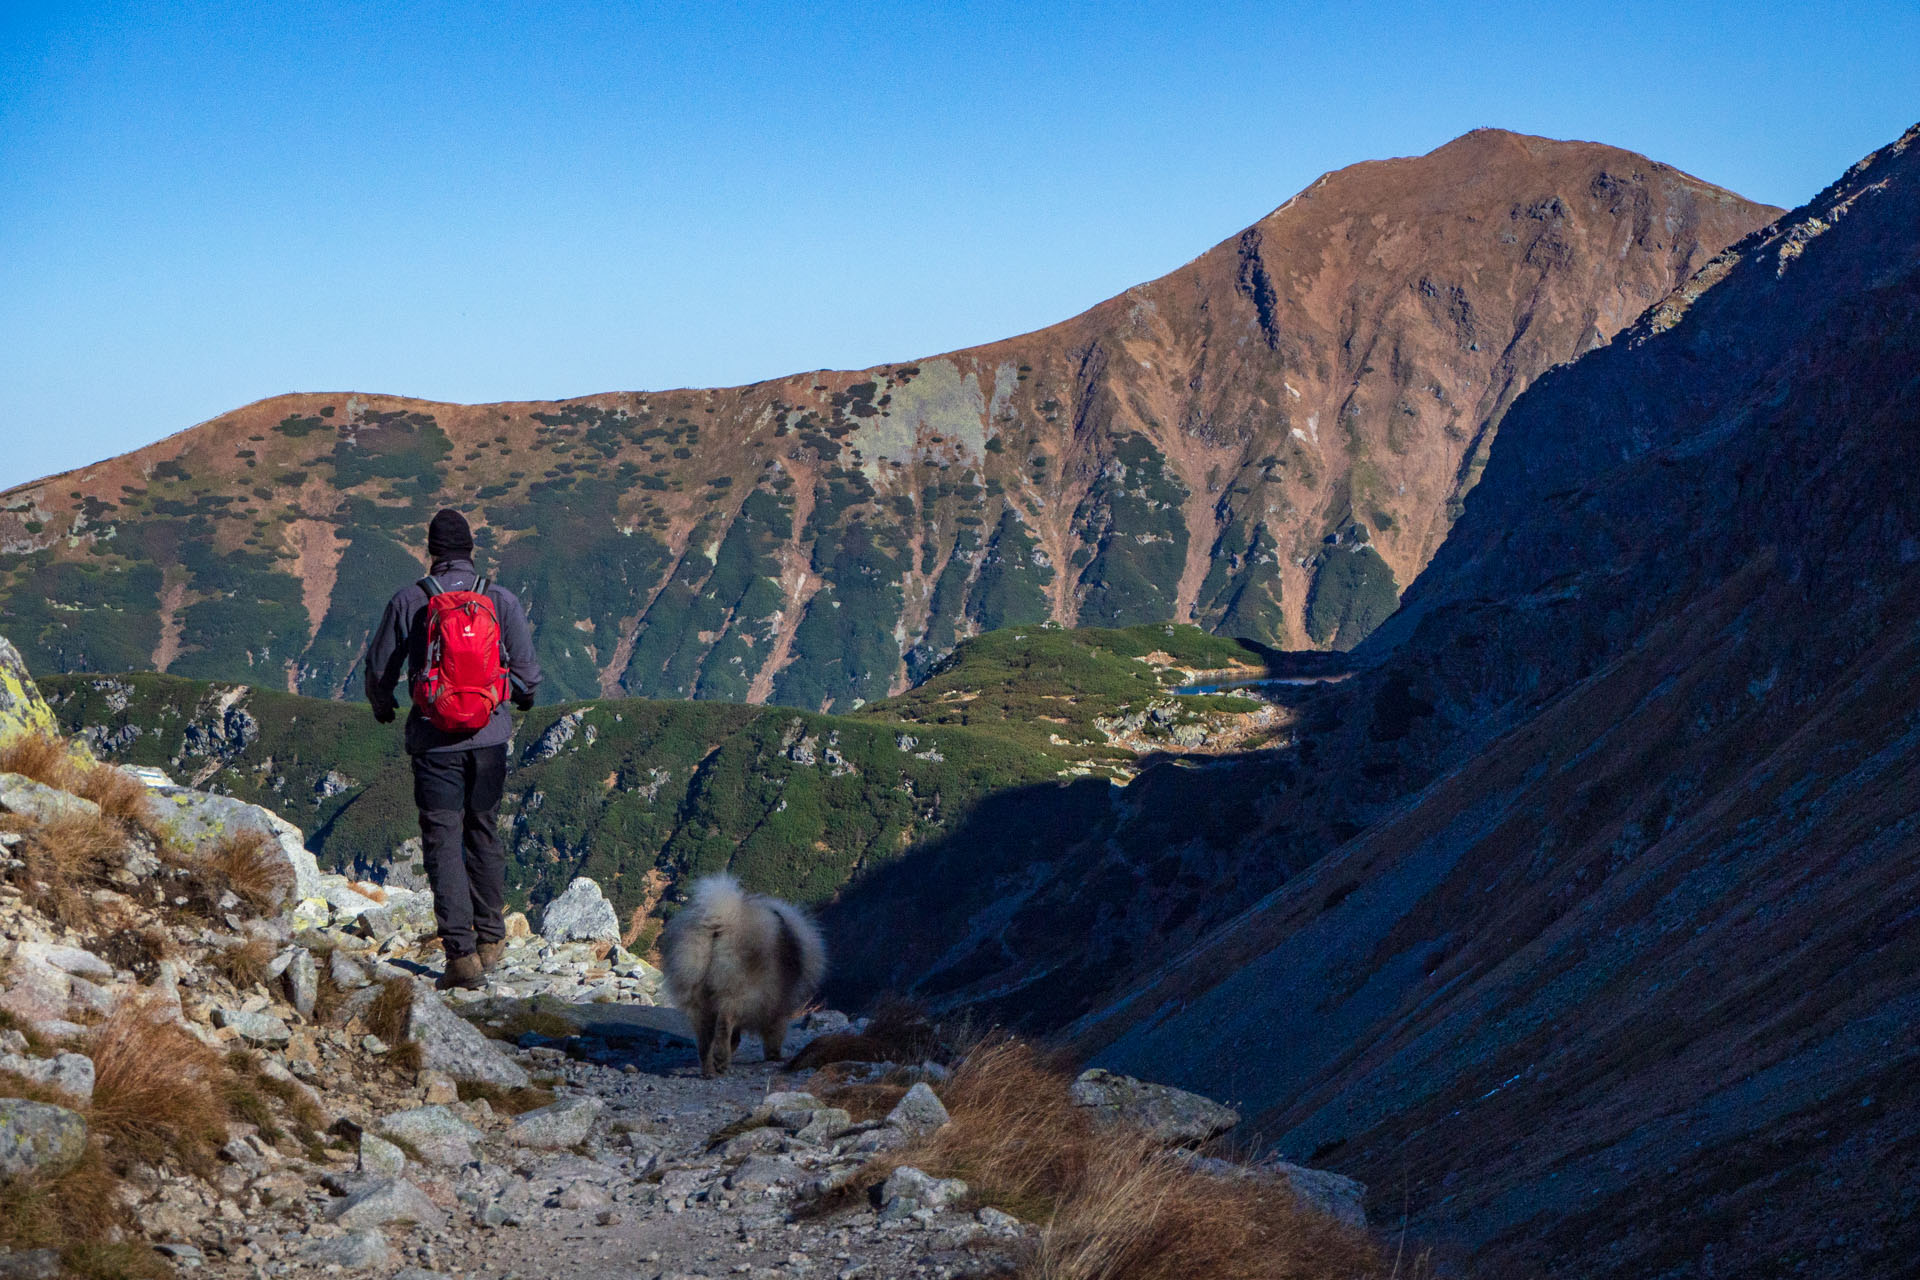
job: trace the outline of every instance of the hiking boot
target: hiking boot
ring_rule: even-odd
[[[449,959],[441,976],[435,983],[436,989],[443,990],[458,988],[476,989],[484,986],[482,961],[478,955],[470,954]]]
[[[503,955],[506,944],[504,940],[478,943],[477,955],[483,971],[490,972],[497,966]]]

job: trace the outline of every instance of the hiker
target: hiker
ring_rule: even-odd
[[[497,830],[497,808],[503,792],[511,719],[506,703],[530,710],[541,677],[526,612],[514,594],[476,574],[470,525],[459,512],[443,508],[428,524],[429,575],[392,596],[368,645],[364,689],[377,721],[391,724],[397,711],[394,690],[405,666],[414,703],[405,725],[405,746],[411,758],[425,864],[446,959],[438,988],[479,987],[504,950],[505,861]]]

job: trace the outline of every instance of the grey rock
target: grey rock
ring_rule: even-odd
[[[932,1209],[937,1212],[952,1207],[968,1193],[968,1184],[958,1179],[939,1179],[911,1166],[901,1166],[893,1171],[882,1186],[881,1199],[883,1206],[897,1200],[909,1200],[916,1206]]]
[[[851,1150],[860,1154],[874,1154],[898,1149],[908,1144],[908,1136],[903,1130],[891,1124],[860,1133],[852,1144]]]
[[[525,1087],[530,1081],[526,1071],[478,1030],[447,1007],[429,983],[416,979],[408,1024],[407,1038],[421,1047],[421,1068],[442,1073],[458,1082],[488,1083],[505,1088]]]
[[[242,1009],[227,1007],[215,1007],[213,1014],[215,1024],[223,1028],[231,1028],[243,1039],[255,1045],[278,1046],[287,1044],[292,1036],[286,1023],[278,1017],[264,1012],[249,1012]]]
[[[936,1131],[949,1122],[950,1116],[938,1097],[926,1083],[921,1082],[913,1085],[887,1116],[887,1123],[912,1136],[918,1136]]]
[[[515,1145],[546,1149],[562,1149],[577,1145],[585,1140],[604,1104],[597,1097],[576,1097],[561,1100],[518,1116],[506,1136]]]
[[[445,1105],[428,1105],[394,1113],[376,1120],[375,1126],[380,1135],[406,1143],[429,1163],[444,1165],[463,1165],[475,1159],[471,1144],[482,1139],[480,1131]]]
[[[1084,1072],[1070,1088],[1074,1103],[1091,1110],[1098,1122],[1127,1124],[1143,1129],[1168,1146],[1191,1146],[1200,1144],[1232,1128],[1240,1119],[1238,1112],[1201,1095],[1095,1068]]]
[[[0,1280],[56,1280],[64,1274],[59,1252],[53,1249],[42,1248],[16,1251],[0,1254]]]
[[[38,961],[70,975],[91,979],[112,980],[115,971],[105,960],[82,948],[31,941],[18,943],[15,949],[15,959]]]
[[[575,1211],[607,1208],[612,1202],[606,1191],[589,1183],[575,1182],[564,1190],[557,1199],[559,1207]]]
[[[998,1236],[1016,1236],[1022,1233],[1022,1222],[1016,1217],[992,1206],[984,1206],[976,1212],[976,1219],[990,1234]]]
[[[335,987],[342,991],[354,991],[371,986],[371,980],[364,967],[343,951],[334,949],[329,958],[329,975]]]
[[[785,1131],[769,1126],[761,1126],[746,1130],[734,1136],[721,1145],[717,1153],[724,1159],[733,1159],[751,1155],[778,1152],[786,1142]]]
[[[384,1234],[375,1227],[363,1227],[332,1238],[312,1240],[299,1250],[302,1261],[314,1266],[336,1266],[351,1270],[381,1266],[390,1261],[391,1252]]]
[[[64,1107],[14,1098],[0,1098],[0,1175],[9,1176],[39,1170],[57,1172],[77,1162],[84,1153],[87,1140],[87,1124],[82,1116]]]
[[[844,1109],[828,1107],[813,1112],[809,1122],[794,1132],[794,1136],[797,1140],[818,1145],[831,1141],[845,1133],[852,1125],[851,1114]]]
[[[318,993],[318,969],[312,954],[302,946],[292,950],[283,978],[289,1002],[304,1018],[312,1015]]]
[[[358,1170],[361,1174],[384,1179],[398,1178],[403,1174],[407,1161],[405,1153],[397,1146],[374,1133],[363,1131],[360,1136],[358,1147]]]
[[[63,816],[97,816],[100,812],[98,805],[93,802],[46,785],[19,774],[0,771],[0,809],[44,822]]]
[[[160,832],[176,843],[191,847],[232,832],[247,829],[258,830],[271,837],[291,876],[291,903],[318,895],[321,877],[314,856],[305,847],[303,835],[297,827],[267,809],[228,797],[177,787],[154,787],[156,815]]]
[[[61,1090],[83,1103],[91,1101],[95,1075],[94,1066],[90,1058],[76,1053],[64,1052],[52,1058],[35,1058],[12,1053],[0,1054],[0,1072],[10,1072],[41,1085]]]
[[[1365,1227],[1367,1222],[1365,1211],[1366,1186],[1357,1180],[1331,1171],[1308,1168],[1271,1158],[1257,1167],[1258,1171],[1285,1181],[1298,1199],[1328,1215],[1355,1227]]]
[[[417,1267],[406,1267],[392,1275],[391,1280],[445,1280],[441,1273]]]
[[[763,1189],[768,1187],[797,1185],[804,1177],[793,1161],[768,1155],[758,1155],[750,1158],[733,1170],[726,1180],[726,1186],[733,1190]]]
[[[348,1228],[377,1227],[400,1222],[409,1222],[437,1230],[446,1224],[445,1213],[416,1186],[402,1178],[372,1182],[334,1205],[329,1215],[334,1222]]]
[[[576,877],[564,892],[549,902],[542,916],[541,935],[550,942],[591,941],[619,943],[620,933],[618,917],[596,882],[589,877]]]

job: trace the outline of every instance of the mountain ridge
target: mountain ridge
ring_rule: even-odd
[[[418,529],[437,504],[466,505],[491,533],[496,572],[530,602],[554,700],[625,693],[775,702],[844,711],[902,689],[964,636],[1010,623],[1121,625],[1170,618],[1276,645],[1349,647],[1391,610],[1397,593],[1439,545],[1513,394],[1543,370],[1603,340],[1772,211],[1624,150],[1482,130],[1426,154],[1335,169],[1255,223],[1175,270],[1041,330],[909,363],[788,375],[754,384],[464,406],[399,397],[321,393],[268,397],[128,454],[0,494],[0,603],[30,611],[17,640],[39,670],[166,669],[337,696],[346,691],[379,580],[417,574]]]

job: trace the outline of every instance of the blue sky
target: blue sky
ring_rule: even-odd
[[[1363,159],[1422,152],[1481,124],[1622,144],[1759,199],[1792,206],[1920,116],[1920,5],[1059,4],[882,6],[685,4],[6,4],[0,18],[0,487],[124,451],[259,397],[290,390],[381,391],[468,402],[743,382],[798,370],[904,359],[1035,329],[1175,267],[1274,208],[1321,172]]]

